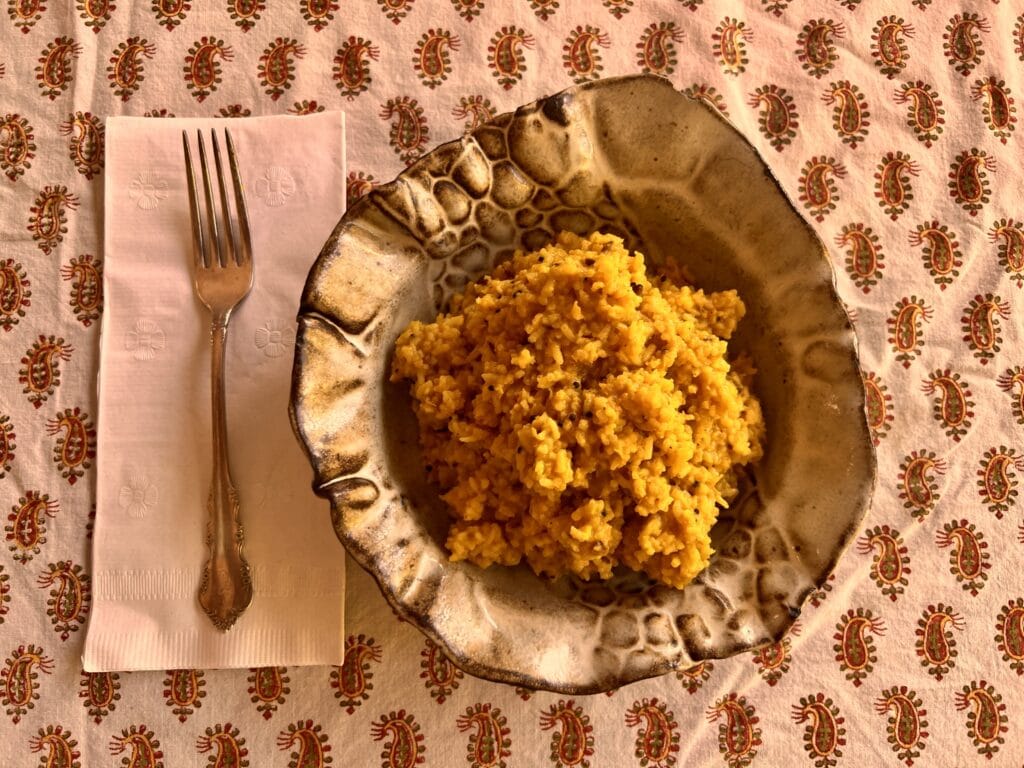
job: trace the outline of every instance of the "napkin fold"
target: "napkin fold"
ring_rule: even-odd
[[[306,273],[345,207],[345,134],[341,111],[299,117],[281,116],[231,120],[111,118],[107,121],[104,287],[99,393],[97,506],[93,550],[93,605],[82,658],[85,671],[341,664],[344,654],[345,553],[332,531],[327,504],[311,492],[312,472],[292,432],[287,413],[297,308]],[[231,471],[240,496],[246,556],[253,570],[254,601],[229,632],[217,631],[197,603],[211,473],[209,314],[194,295],[191,270],[191,235],[181,133],[211,128],[231,129],[246,195],[253,240],[255,279],[251,293],[232,315],[226,356],[227,410]]]

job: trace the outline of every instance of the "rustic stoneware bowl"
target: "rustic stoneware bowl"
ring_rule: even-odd
[[[559,692],[597,692],[776,641],[794,623],[808,594],[823,583],[858,525],[872,492],[875,468],[853,331],[835,289],[824,246],[790,203],[752,146],[714,111],[652,76],[590,82],[521,108],[427,154],[398,177],[355,202],[336,227],[309,275],[301,305],[292,397],[293,422],[315,470],[315,490],[331,501],[333,525],[351,556],[374,577],[394,609],[439,644],[457,665],[480,677]],[[482,569],[449,561],[443,546],[448,519],[437,489],[426,483],[407,389],[387,382],[394,340],[410,321],[432,319],[452,293],[519,247],[537,248],[563,229],[585,234],[595,229],[618,233],[656,263],[679,258],[705,289],[737,288],[749,308],[734,344],[754,355],[768,431],[767,452],[745,491],[712,532],[717,551],[706,571],[681,591],[625,573],[607,582],[543,581],[525,567]]]

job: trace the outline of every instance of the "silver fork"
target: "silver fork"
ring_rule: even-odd
[[[209,498],[206,542],[209,552],[204,568],[198,597],[201,606],[218,629],[228,630],[252,601],[252,584],[249,566],[242,553],[244,540],[238,493],[230,477],[225,407],[224,355],[228,326],[232,312],[250,292],[253,280],[252,248],[244,195],[238,170],[234,144],[228,131],[224,130],[236,211],[237,235],[233,224],[216,131],[211,129],[212,147],[219,191],[220,213],[215,202],[202,132],[196,131],[206,210],[205,222],[198,193],[187,132],[182,132],[191,216],[194,263],[194,285],[197,296],[210,312],[212,357],[211,368],[213,475]]]

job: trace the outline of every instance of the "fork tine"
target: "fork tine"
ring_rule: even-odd
[[[225,266],[236,264],[236,252],[234,230],[227,194],[227,185],[225,181],[216,129],[211,129],[212,150],[217,178],[221,209],[223,216]]]
[[[211,267],[226,266],[223,243],[219,235],[217,212],[213,196],[204,142],[201,130],[197,130],[199,155],[208,217],[208,226],[211,243],[208,255],[208,260]]]
[[[193,246],[194,268],[199,269],[206,266],[205,255],[205,246],[201,215],[191,154],[188,139],[187,132],[183,130],[182,137],[188,187],[189,209],[192,228],[192,240]]]
[[[237,163],[237,157],[233,140],[229,131],[225,127],[225,135],[228,157],[235,197],[240,239],[238,253],[240,264],[245,264],[250,262],[252,258],[252,247],[246,203]]]

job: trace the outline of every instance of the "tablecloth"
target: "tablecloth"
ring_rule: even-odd
[[[0,568],[0,763],[7,765],[154,766],[729,766],[1019,766],[1024,760],[1024,529],[1018,488],[1024,468],[1024,353],[1020,347],[1024,281],[1024,206],[1017,101],[1024,90],[1024,6],[1012,0],[514,0],[8,0],[0,27],[0,504],[5,514]],[[839,289],[856,320],[879,471],[873,506],[834,575],[811,599],[794,630],[775,646],[593,697],[531,692],[471,679],[387,608],[368,577],[351,567],[344,666],[83,675],[79,650],[90,607],[90,538],[94,505],[95,386],[102,273],[103,118],[111,114],[231,117],[345,107],[349,126],[349,194],[354,199],[435,144],[501,112],[587,78],[653,72],[720,109],[761,150],[787,191],[830,247]]]

